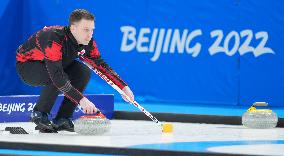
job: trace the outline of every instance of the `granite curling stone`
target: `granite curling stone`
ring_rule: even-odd
[[[245,127],[257,129],[266,129],[273,128],[277,126],[278,118],[277,114],[272,111],[273,110],[267,109],[256,109],[256,106],[267,106],[268,104],[264,102],[255,102],[242,116],[242,123]]]
[[[74,129],[76,133],[84,135],[101,135],[109,131],[111,126],[110,120],[106,118],[102,113],[98,113],[97,115],[91,116],[82,116],[76,120],[74,122]]]

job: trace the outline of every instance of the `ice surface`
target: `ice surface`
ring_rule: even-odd
[[[125,147],[137,145],[159,143],[191,142],[212,141],[245,141],[249,140],[253,141],[262,140],[284,140],[284,128],[262,129],[250,129],[240,125],[203,124],[181,123],[172,122],[174,128],[173,133],[162,133],[161,128],[155,123],[151,121],[118,120],[111,120],[111,128],[109,132],[99,136],[86,136],[77,134],[74,132],[66,132],[62,131],[58,133],[40,133],[34,129],[34,124],[29,122],[15,123],[1,123],[0,126],[1,132],[0,141],[22,142],[35,143],[55,144],[70,145],[104,146],[115,147]],[[31,134],[26,135],[10,134],[3,131],[7,126],[22,127]]]

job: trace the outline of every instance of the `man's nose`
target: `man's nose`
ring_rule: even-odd
[[[91,38],[93,34],[94,33],[88,33],[87,36],[89,38]]]
[[[90,35],[87,37],[92,37],[93,33],[93,31],[90,31],[88,35]]]

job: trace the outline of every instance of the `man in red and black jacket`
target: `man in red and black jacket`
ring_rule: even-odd
[[[31,116],[33,121],[41,131],[46,132],[51,132],[55,130],[65,130],[74,131],[74,126],[70,118],[71,118],[78,103],[86,114],[95,114],[98,110],[95,105],[82,94],[90,78],[90,69],[76,60],[82,54],[89,62],[89,64],[94,64],[104,69],[102,72],[130,97],[133,101],[134,97],[132,92],[124,81],[106,64],[102,58],[95,42],[92,37],[94,28],[95,18],[91,13],[83,9],[76,9],[71,14],[69,18],[69,26],[56,26],[46,27],[32,35],[27,41],[18,48],[16,57],[17,63],[16,65],[18,74],[25,83],[34,86],[44,86],[36,105]],[[48,116],[54,104],[57,97],[60,92],[63,92],[65,96],[53,123],[48,120]]]

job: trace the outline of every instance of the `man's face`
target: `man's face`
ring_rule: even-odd
[[[94,21],[92,20],[81,19],[80,21],[73,24],[72,24],[70,28],[72,33],[76,40],[77,40],[78,44],[88,45],[88,44],[92,37],[94,29]]]

